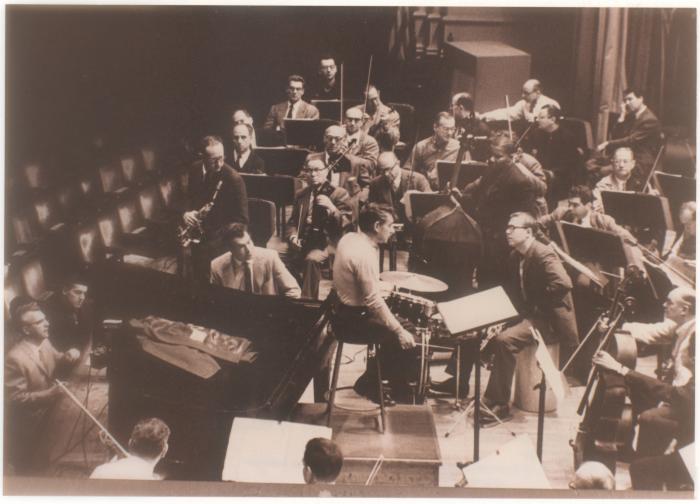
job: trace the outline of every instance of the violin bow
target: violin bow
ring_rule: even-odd
[[[93,422],[107,436],[110,441],[121,453],[124,457],[128,457],[130,455],[123,446],[112,435],[92,414],[70,390],[60,380],[56,379],[54,381],[59,387]]]
[[[373,59],[373,55],[370,55],[368,73],[365,91],[365,99],[364,101],[363,112],[367,114],[368,91],[369,92],[371,74]]]
[[[510,114],[510,110],[509,97],[506,93],[505,97],[507,114],[507,118],[509,135],[511,142],[513,139],[513,135],[511,119]]]
[[[660,147],[653,165],[646,180],[643,190],[644,193],[648,192],[651,187],[651,180],[655,173],[662,154],[665,148],[665,143]]]
[[[345,63],[341,62],[340,67],[340,116],[339,121],[342,125],[343,120],[344,108],[343,103],[344,105],[344,64]]]

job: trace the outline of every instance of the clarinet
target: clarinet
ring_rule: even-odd
[[[202,224],[205,218],[206,218],[213,208],[217,197],[223,184],[223,180],[219,180],[212,197],[209,202],[197,211],[197,220],[193,225],[183,224],[178,227],[178,238],[182,246],[186,248],[195,243],[201,243],[204,236],[204,231]]]

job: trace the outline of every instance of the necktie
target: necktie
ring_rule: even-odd
[[[294,104],[290,102],[289,105],[288,111],[286,117],[288,119],[294,118],[293,117],[293,112]]]
[[[252,272],[252,262],[248,261],[244,263],[244,278],[245,292],[249,293],[253,293]]]
[[[524,301],[527,301],[527,297],[525,288],[524,279],[524,267],[525,257],[521,255],[519,263],[519,275],[520,287],[522,295]]]

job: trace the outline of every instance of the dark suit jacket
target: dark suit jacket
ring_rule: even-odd
[[[240,173],[261,174],[266,174],[264,161],[253,149],[243,166],[239,167],[234,160],[233,154],[227,161],[236,171]]]
[[[220,172],[220,176],[223,183],[212,209],[203,224],[205,231],[210,237],[217,235],[225,225],[235,222],[248,223],[248,206],[246,188],[243,179],[231,166],[224,164]],[[203,172],[203,163],[199,160],[189,168],[186,190],[186,209],[191,210],[199,210],[211,200],[218,182],[218,176],[205,179]]]
[[[282,131],[284,128],[284,121],[287,111],[289,101],[285,101],[274,105],[270,108],[263,127],[268,130],[275,130],[278,126]],[[313,105],[307,102],[301,100],[296,109],[295,119],[319,119],[320,115],[318,109]]]
[[[86,300],[77,312],[70,307],[61,293],[55,292],[47,299],[41,303],[42,310],[45,314],[50,324],[49,331],[51,342],[56,349],[63,352],[71,348],[77,348],[84,355],[92,340],[97,326],[93,312],[93,308],[91,300]]]
[[[382,175],[378,176],[371,180],[369,187],[369,191],[368,202],[386,206],[392,208],[398,219],[402,222],[406,222],[406,218],[404,205],[399,202],[407,190],[415,190],[423,192],[430,192],[430,186],[425,176],[417,172],[411,173],[409,170],[401,169],[401,179],[398,190],[395,194],[390,181]]]
[[[509,272],[511,281],[507,288],[509,294],[520,314],[526,317],[544,321],[551,329],[552,335],[542,334],[546,340],[558,340],[570,346],[578,344],[578,336],[572,294],[572,283],[555,251],[548,246],[535,240],[524,257],[522,283],[524,287],[524,298],[521,283],[519,267],[521,255],[516,251],[512,251],[509,262]]]
[[[607,150],[611,152],[615,149],[622,146],[630,147],[634,151],[637,162],[636,170],[632,173],[633,180],[637,182],[645,180],[652,166],[660,144],[661,124],[651,109],[647,108],[637,119],[634,115],[626,117],[625,121],[614,126],[612,133],[612,140],[609,141]]]

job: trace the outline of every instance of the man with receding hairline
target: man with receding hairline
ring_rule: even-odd
[[[561,109],[559,103],[555,100],[543,94],[541,83],[536,79],[529,79],[523,84],[522,91],[522,98],[508,108],[501,108],[490,111],[483,114],[477,114],[478,118],[485,121],[505,121],[509,119],[512,121],[519,120],[524,120],[528,122],[533,122],[536,118],[543,106],[548,105],[554,106]]]
[[[370,183],[369,190],[368,203],[375,203],[390,209],[399,222],[407,223],[404,196],[407,191],[430,192],[430,186],[424,175],[415,171],[412,172],[401,168],[399,160],[393,152],[384,152],[379,155],[377,168],[379,173]]]
[[[346,139],[348,144],[352,144],[348,154],[365,160],[370,174],[374,173],[379,152],[379,147],[376,140],[371,136],[362,130],[363,113],[357,108],[351,108],[346,111],[344,124],[347,136]]]
[[[435,117],[433,123],[433,135],[416,143],[410,155],[404,165],[404,169],[420,173],[426,176],[432,188],[436,190],[438,186],[437,161],[455,161],[461,144],[453,138],[456,129],[454,117],[447,112],[439,112]],[[465,156],[465,161],[471,160],[468,152]]]

